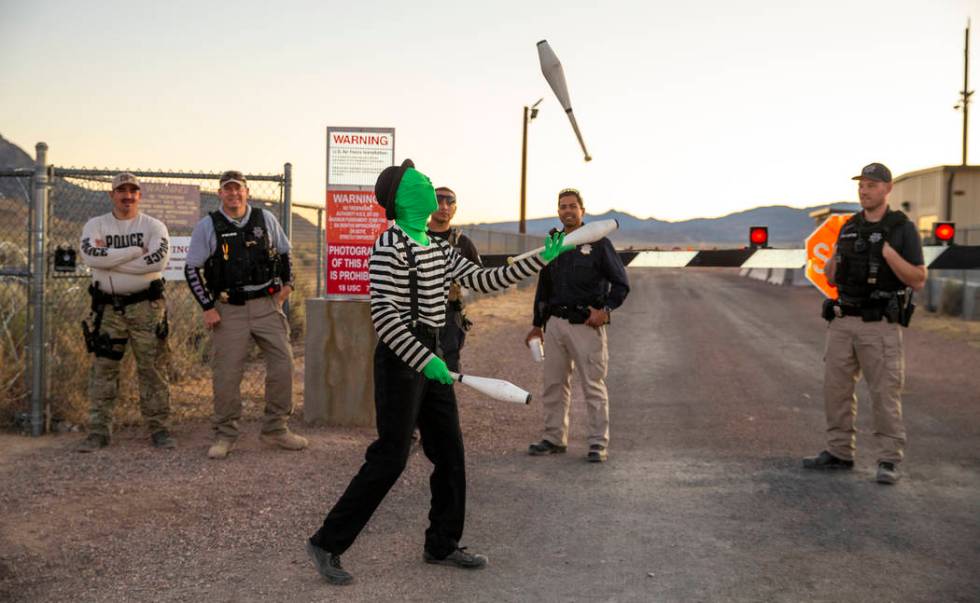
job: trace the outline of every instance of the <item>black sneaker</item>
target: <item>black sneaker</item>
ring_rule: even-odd
[[[528,453],[535,456],[550,454],[559,454],[567,452],[567,447],[554,444],[547,440],[541,440],[540,442],[534,443],[529,446]]]
[[[876,477],[877,483],[891,485],[896,483],[900,478],[900,473],[895,463],[889,462],[879,462]]]
[[[590,462],[598,463],[607,461],[607,451],[605,447],[601,445],[593,444],[595,445],[590,445],[589,451],[587,454],[586,459]]]
[[[337,585],[345,585],[353,582],[353,576],[342,568],[339,555],[333,554],[317,546],[308,540],[306,544],[306,551],[320,575],[328,582]]]
[[[465,569],[482,569],[488,564],[488,559],[485,555],[467,553],[464,546],[455,550],[445,557],[440,559],[433,556],[428,550],[424,550],[423,554],[423,558],[426,563],[453,566]]]
[[[168,449],[172,449],[176,447],[176,442],[166,429],[165,429],[154,432],[151,436],[152,445],[156,448]]]
[[[803,459],[803,467],[809,469],[836,470],[836,469],[847,470],[853,469],[854,464],[853,460],[847,460],[841,459],[824,450],[818,455],[814,457],[807,457]]]
[[[89,453],[108,446],[110,441],[109,437],[103,434],[91,433],[77,446],[76,451],[80,453]]]

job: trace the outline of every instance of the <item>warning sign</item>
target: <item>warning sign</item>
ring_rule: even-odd
[[[155,182],[143,182],[141,186],[142,199],[139,210],[165,223],[170,231],[182,229],[191,231],[200,219],[200,190],[198,186]]]
[[[366,300],[369,296],[368,260],[375,240],[387,227],[385,212],[375,201],[374,185],[380,172],[394,163],[394,128],[352,128],[328,127],[327,135],[326,256],[325,279],[327,297]]]
[[[387,227],[384,209],[376,203],[373,191],[327,191],[327,241],[331,243],[359,243],[372,245],[377,238]]]
[[[394,128],[337,128],[329,127],[327,135],[327,175],[328,187],[343,186],[356,186],[373,187],[378,175],[384,168],[392,165],[394,160]]]

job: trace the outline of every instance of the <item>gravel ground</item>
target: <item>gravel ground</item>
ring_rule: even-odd
[[[240,600],[315,600],[326,592],[301,547],[357,470],[374,429],[344,429],[304,426],[299,410],[291,428],[310,439],[310,449],[298,453],[270,449],[258,442],[259,423],[246,421],[239,445],[227,461],[217,462],[205,458],[212,432],[204,420],[176,425],[177,450],[155,451],[138,427],[116,433],[111,448],[87,456],[72,452],[83,434],[60,434],[38,439],[2,434],[0,443],[0,600],[153,601]],[[399,600],[405,571],[423,582],[445,574],[445,569],[419,564],[428,503],[428,474],[432,465],[416,450],[406,471],[344,562],[356,572],[358,583],[346,592],[358,600]],[[464,358],[464,369],[511,380],[532,391],[540,391],[540,376],[522,343],[532,291],[527,289],[476,301],[469,310],[475,323]],[[471,476],[483,461],[524,446],[539,421],[535,408],[483,400],[466,387],[457,388]]]

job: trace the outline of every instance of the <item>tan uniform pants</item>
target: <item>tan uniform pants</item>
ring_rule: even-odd
[[[576,372],[582,384],[587,406],[588,428],[588,443],[608,446],[609,436],[609,421],[608,394],[605,382],[608,364],[608,353],[606,327],[595,328],[582,324],[571,325],[566,319],[551,317],[548,322],[545,333],[544,388],[542,403],[545,413],[545,427],[543,439],[557,445],[566,446],[568,437],[572,371]]]
[[[845,316],[834,320],[829,324],[826,342],[824,391],[828,438],[828,452],[839,458],[853,461],[856,445],[857,396],[854,389],[863,372],[870,390],[873,416],[873,435],[879,449],[879,462],[900,462],[903,458],[906,436],[902,413],[901,395],[905,370],[901,326],[883,320],[876,322],[863,322],[860,317]]]
[[[104,309],[100,330],[113,339],[127,339],[126,343],[112,345],[114,351],[123,352],[128,344],[134,355],[137,369],[140,409],[147,428],[151,433],[170,427],[170,404],[169,385],[167,373],[168,353],[167,340],[157,337],[157,327],[163,321],[165,313],[165,300],[144,301],[126,306],[123,314],[117,314],[109,304]],[[120,361],[96,356],[92,362],[89,379],[90,416],[88,430],[92,433],[111,436],[113,415],[118,395]],[[90,325],[94,325],[94,318],[89,320]]]
[[[219,303],[215,305],[222,319],[212,332],[212,356],[211,363],[213,380],[214,412],[212,423],[217,434],[221,438],[233,440],[239,436],[238,422],[242,412],[241,385],[246,360],[254,339],[264,356],[266,366],[264,423],[262,433],[280,433],[286,430],[288,418],[292,412],[292,392],[293,360],[287,319],[272,295],[247,301],[243,306]]]

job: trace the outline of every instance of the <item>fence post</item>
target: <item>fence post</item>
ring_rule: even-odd
[[[287,237],[291,240],[292,234],[291,194],[292,174],[292,165],[288,162],[284,164],[283,195],[283,203],[281,220],[283,228]]]
[[[43,430],[44,386],[45,378],[45,321],[44,292],[47,265],[47,250],[46,239],[48,188],[49,184],[47,158],[48,146],[43,141],[36,144],[36,159],[32,185],[34,216],[32,227],[32,271],[30,303],[33,321],[31,328],[31,414],[32,436],[36,437],[41,435]]]

